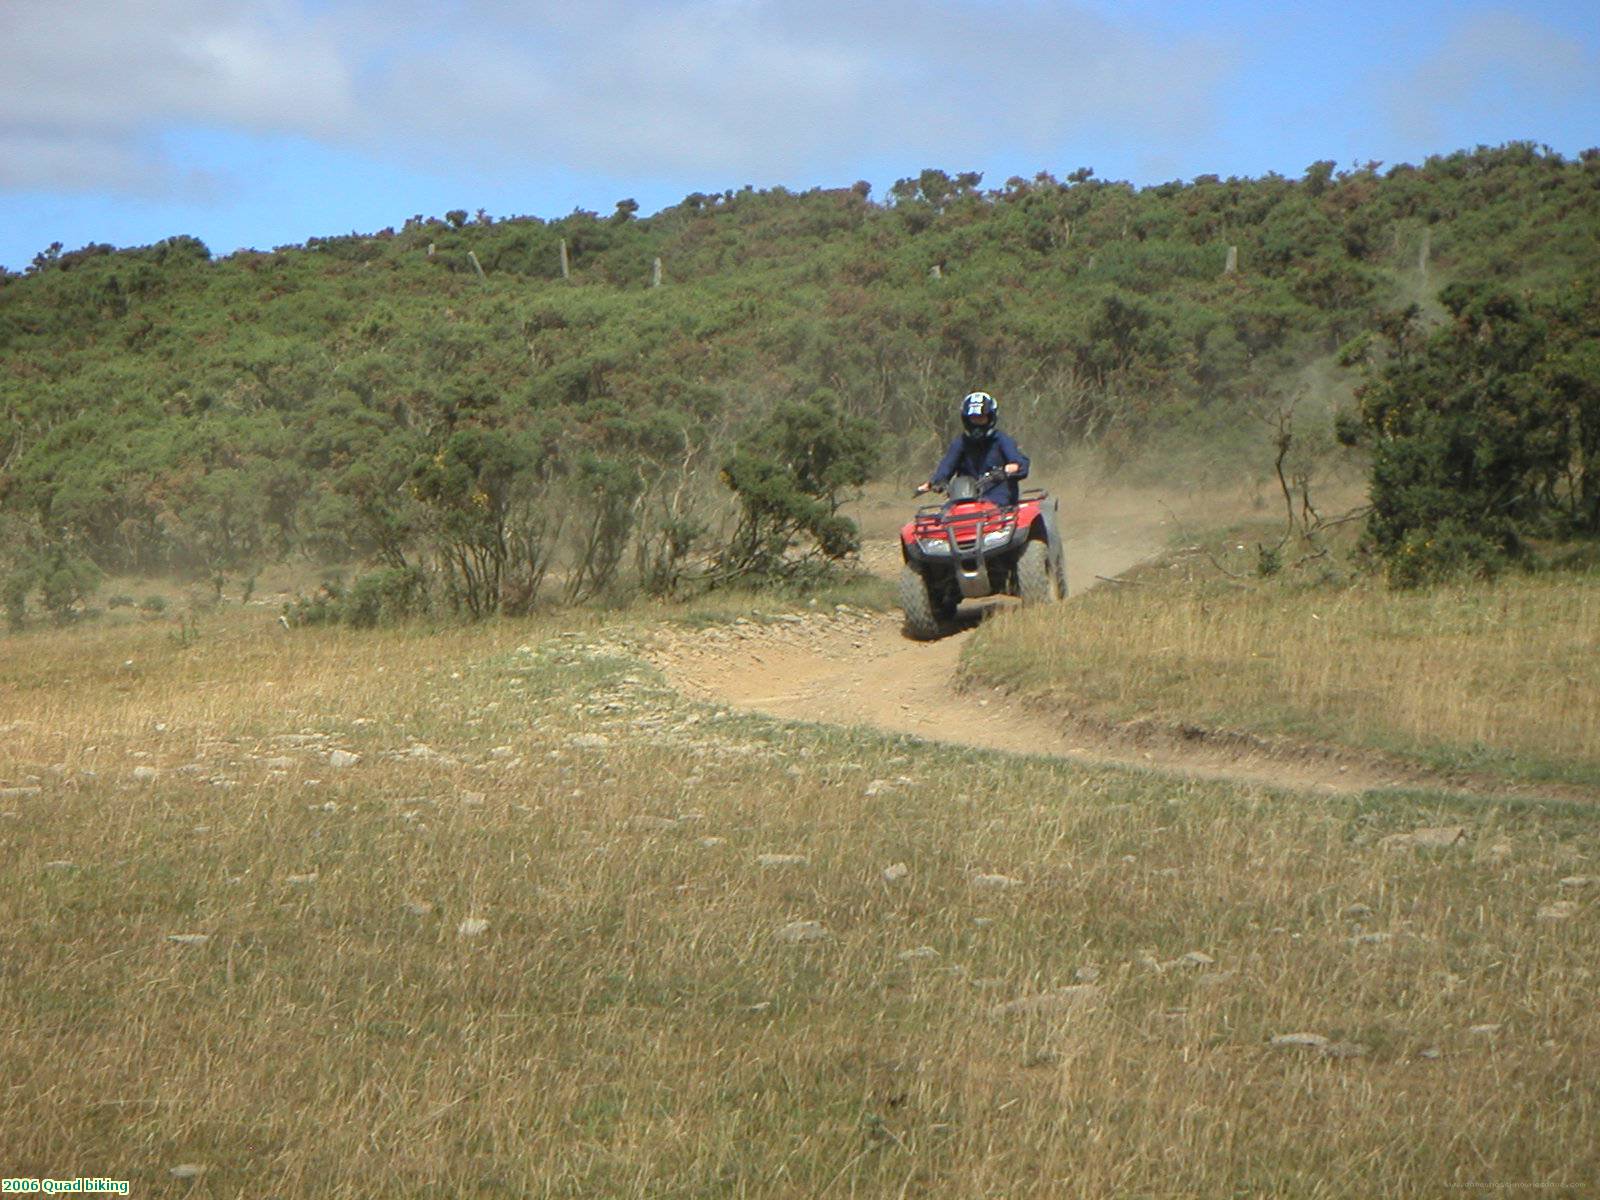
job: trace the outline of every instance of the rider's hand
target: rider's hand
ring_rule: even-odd
[[[1004,473],[1008,476],[1015,475],[1020,472],[1020,466],[1018,463],[1010,462],[1005,464],[1004,469]]]

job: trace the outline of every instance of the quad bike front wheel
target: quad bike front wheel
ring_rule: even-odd
[[[938,616],[926,580],[921,572],[908,564],[902,568],[898,583],[898,595],[905,617],[906,629],[911,636],[919,640],[931,640],[937,637],[940,631]]]
[[[1028,543],[1018,560],[1016,568],[1017,591],[1024,604],[1048,603],[1062,599],[1065,591],[1064,580],[1059,572],[1052,568],[1048,546],[1043,541],[1033,540]]]

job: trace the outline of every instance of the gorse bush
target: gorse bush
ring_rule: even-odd
[[[498,430],[470,427],[452,432],[435,453],[416,462],[410,483],[410,495],[420,506],[420,522],[432,543],[433,559],[452,604],[477,618],[497,610],[506,571],[514,566],[511,530],[517,488],[525,487],[538,461],[537,441]]]
[[[1600,275],[1577,280],[1551,300],[1531,300],[1495,287],[1452,285],[1439,296],[1450,320],[1432,333],[1421,327],[1415,307],[1390,317],[1383,326],[1385,356],[1359,391],[1359,419],[1345,422],[1340,434],[1347,441],[1366,441],[1372,448],[1372,512],[1367,538],[1396,584],[1413,585],[1464,574],[1491,575],[1508,563],[1526,558],[1531,539],[1600,536],[1600,292]]]
[[[0,602],[5,610],[8,629],[13,632],[22,630],[27,622],[27,598],[33,587],[32,574],[22,571],[15,571],[0,581]]]
[[[841,503],[867,480],[879,456],[879,433],[866,422],[843,412],[836,396],[822,391],[804,402],[778,405],[770,419],[744,438],[723,466],[723,478],[739,500],[741,516],[733,535],[719,556],[719,570],[725,574],[772,579],[781,576],[795,564],[790,551],[800,544],[800,562],[816,556],[836,562],[860,549],[855,524],[838,513]]]
[[[8,628],[19,631],[26,624],[29,598],[34,597],[57,624],[67,624],[81,614],[82,608],[99,586],[102,572],[87,557],[61,541],[47,541],[41,546],[25,550],[15,556],[13,567],[0,583],[0,602],[5,610]]]
[[[1509,564],[1505,546],[1493,537],[1468,527],[1460,519],[1448,517],[1407,529],[1398,542],[1386,548],[1383,553],[1386,576],[1392,585],[1403,588],[1420,587],[1457,580],[1494,578]]]
[[[89,599],[100,584],[101,572],[88,558],[74,552],[63,544],[51,544],[38,558],[36,568],[37,584],[43,606],[59,624],[72,620],[80,605]]]
[[[369,628],[408,619],[425,614],[430,606],[426,577],[416,568],[389,568],[359,576],[339,601],[336,614],[341,622],[356,628]]]

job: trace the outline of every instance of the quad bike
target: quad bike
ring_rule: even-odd
[[[1065,555],[1058,522],[1058,502],[1039,490],[1022,492],[1018,505],[1000,505],[980,498],[985,490],[1005,477],[1003,471],[993,471],[979,478],[956,476],[942,489],[948,497],[943,503],[922,506],[900,532],[904,564],[899,581],[899,596],[910,636],[922,640],[935,638],[956,613],[960,601],[998,594],[1018,595],[1025,604],[1059,601],[1067,595]]]

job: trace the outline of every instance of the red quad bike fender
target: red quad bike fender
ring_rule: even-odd
[[[927,568],[952,571],[964,599],[980,598],[994,593],[988,564],[998,557],[1015,557],[1030,540],[1044,541],[1048,555],[1048,568],[1054,578],[1065,579],[1064,548],[1059,527],[1059,502],[1044,492],[1024,493],[1016,507],[1003,506],[980,500],[962,500],[921,509],[901,530],[902,558]]]

